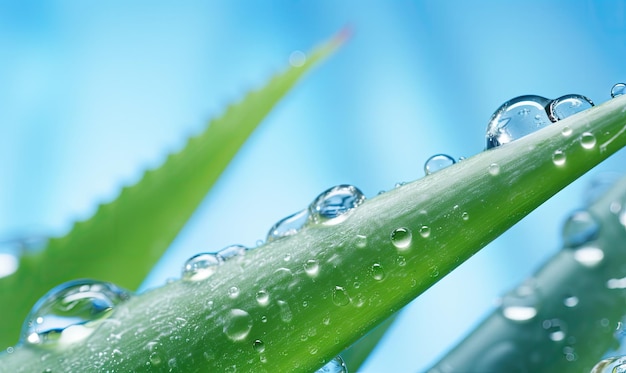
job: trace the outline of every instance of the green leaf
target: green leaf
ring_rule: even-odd
[[[101,370],[132,371],[174,369],[180,371],[312,371],[342,351],[436,282],[551,196],[626,144],[626,97],[620,97],[504,146],[485,152],[424,178],[371,199],[353,211],[339,224],[311,224],[296,235],[272,242],[220,267],[216,274],[204,281],[192,282],[177,281],[138,296],[119,306],[109,321],[101,324],[90,337],[80,343],[43,350],[22,346],[0,358],[0,368],[11,372],[21,367],[27,371],[87,371],[96,367]],[[399,227],[411,233],[411,240],[394,244],[392,237]],[[313,276],[303,269],[309,260],[316,260],[320,270]],[[558,150],[563,151],[568,159],[561,166],[553,163],[553,153]],[[258,302],[256,295],[261,289],[269,293],[269,303]],[[594,146],[580,140],[587,132],[594,136]],[[385,273],[372,276],[372,265],[380,265]],[[264,349],[253,348],[256,340],[263,342]],[[229,290],[237,286],[237,297]],[[292,260],[284,262],[285,254]]]
[[[262,89],[250,93],[239,103],[229,107],[221,117],[212,121],[204,132],[190,139],[186,147],[182,151],[172,154],[160,168],[147,171],[137,184],[123,189],[115,201],[100,206],[92,218],[75,224],[71,231],[64,237],[51,239],[44,251],[22,257],[18,271],[9,277],[0,279],[0,298],[5,306],[0,317],[0,346],[8,346],[17,341],[22,321],[35,302],[52,287],[70,280],[85,277],[109,281],[133,290],[138,286],[182,228],[225,168],[251,133],[268,113],[311,67],[330,54],[341,44],[345,37],[345,32],[314,51],[303,66],[290,68],[275,77]]]
[[[509,295],[537,313],[505,317],[504,308],[498,309],[488,317],[468,336],[433,367],[433,371],[456,371],[460,370],[498,372],[589,372],[606,352],[619,346],[616,330],[621,324],[619,338],[623,338],[623,322],[626,315],[626,291],[624,266],[626,262],[626,252],[624,245],[626,241],[625,217],[626,199],[626,178],[616,183],[607,194],[581,212],[575,213],[579,216],[590,216],[598,229],[597,236],[590,234],[587,242],[575,242],[574,248],[565,243],[563,249],[546,262],[533,276]]]

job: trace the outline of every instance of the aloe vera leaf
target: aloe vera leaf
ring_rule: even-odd
[[[0,319],[0,345],[7,346],[17,341],[22,321],[35,302],[53,286],[74,279],[85,277],[109,281],[130,289],[136,289],[173,240],[248,137],[271,110],[310,69],[334,51],[346,38],[345,31],[312,52],[302,66],[290,68],[271,79],[263,88],[251,92],[240,102],[229,107],[222,116],[210,122],[206,130],[190,139],[184,149],[169,156],[161,167],[147,171],[137,184],[124,188],[113,202],[101,205],[90,219],[76,223],[66,236],[51,239],[44,251],[23,255],[17,272],[0,280],[0,297],[4,305]]]
[[[176,369],[182,371],[313,371],[342,351],[424,291],[551,196],[626,144],[626,97],[620,97],[564,120],[509,144],[484,152],[429,176],[385,193],[366,202],[337,224],[311,224],[296,235],[274,241],[222,266],[211,278],[196,282],[176,281],[138,296],[119,306],[111,317],[82,342],[44,350],[18,345],[12,353],[0,357],[0,368],[7,370],[43,371],[86,370],[92,369],[124,371]],[[308,260],[316,260],[320,270],[313,275],[303,269]],[[568,160],[559,166],[551,158],[557,149],[565,153]],[[257,302],[256,295],[261,289],[269,294],[269,302]],[[580,140],[587,132],[595,137],[594,146]],[[405,234],[400,243],[398,227],[412,233],[410,239]],[[384,277],[379,270],[373,277],[371,270],[375,263],[384,269]],[[254,348],[256,340],[262,341],[264,349]],[[237,296],[233,297],[232,287],[238,287]],[[403,255],[402,266],[397,260]]]

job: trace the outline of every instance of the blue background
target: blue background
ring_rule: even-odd
[[[321,191],[335,184],[352,183],[371,196],[398,183],[423,177],[423,162],[432,154],[444,152],[456,157],[472,155],[483,150],[486,124],[493,111],[506,100],[527,93],[553,98],[570,93],[584,94],[598,103],[608,100],[612,84],[626,80],[626,3],[622,1],[537,1],[509,2],[487,1],[276,1],[269,3],[230,0],[205,2],[117,1],[98,2],[66,1],[0,1],[0,239],[32,234],[61,235],[69,229],[73,221],[90,217],[98,203],[114,199],[122,186],[136,182],[145,169],[160,165],[167,153],[182,147],[187,137],[201,130],[209,118],[220,115],[224,107],[284,68],[292,51],[307,50],[349,24],[355,34],[341,51],[307,77],[269,116],[247,143],[142,288],[159,286],[169,277],[178,277],[183,261],[196,252],[217,250],[234,242],[253,247],[275,221],[306,206]],[[498,296],[525,278],[559,248],[561,223],[568,212],[583,204],[582,196],[591,176],[605,170],[624,172],[626,154],[622,151],[555,197],[408,306],[365,367],[363,372],[412,372],[425,369],[491,311]]]

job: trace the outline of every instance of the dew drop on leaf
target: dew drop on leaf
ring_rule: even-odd
[[[580,142],[582,146],[582,147],[589,150],[594,148],[596,144],[596,140],[595,136],[591,133],[587,132],[585,132],[581,135]]]
[[[569,215],[563,226],[562,235],[565,247],[578,247],[597,238],[600,230],[600,225],[596,219],[587,210],[576,210]]]
[[[604,258],[604,254],[603,250],[593,243],[589,243],[578,247],[574,249],[574,259],[578,262],[584,266],[591,268],[595,267],[601,263]]]
[[[222,262],[215,254],[205,253],[200,253],[187,260],[183,267],[182,274],[182,280],[193,282],[203,280],[213,275],[217,270],[218,266],[222,264]]]
[[[65,283],[54,288],[42,297],[34,306],[25,320],[21,333],[20,342],[29,345],[34,345],[58,343],[70,343],[82,340],[92,332],[97,322],[108,318],[115,307],[130,298],[130,293],[110,283],[84,279]]]
[[[342,357],[338,356],[334,358],[321,368],[316,371],[315,373],[347,373],[348,371],[345,363]]]
[[[339,286],[335,286],[333,289],[332,294],[332,299],[334,304],[338,306],[345,306],[349,304],[351,300],[346,291],[343,287]]]
[[[429,227],[425,225],[421,226],[419,231],[420,235],[424,238],[428,238],[430,235],[430,227]]]
[[[245,246],[234,244],[236,245],[231,245],[226,247],[222,249],[216,253],[217,258],[222,261],[227,261],[236,258],[240,258],[246,253],[247,249]]]
[[[370,271],[371,275],[374,280],[379,281],[383,280],[385,276],[385,273],[383,267],[378,263],[374,263],[370,269]]]
[[[318,275],[319,271],[319,265],[318,261],[314,259],[309,259],[311,260],[307,260],[303,266],[305,271],[309,277],[315,277]]]
[[[258,304],[262,306],[267,306],[269,302],[269,293],[265,290],[259,290],[256,294],[256,299]]]
[[[575,296],[571,295],[567,295],[569,296],[565,296],[563,302],[566,307],[571,308],[575,307],[577,306],[579,302],[579,298]]]
[[[394,230],[391,234],[391,241],[394,246],[399,250],[405,250],[409,248],[411,244],[412,240],[412,233],[408,228],[402,227]]]
[[[626,92],[626,84],[622,83],[617,83],[612,87],[611,92],[611,97],[614,98],[625,94]]]
[[[552,157],[553,163],[557,166],[561,166],[565,165],[566,161],[566,156],[564,152],[560,150],[556,150],[553,154]]]
[[[265,350],[265,345],[263,341],[259,339],[256,339],[253,343],[253,350],[259,353],[263,353]]]
[[[322,193],[310,204],[309,208],[310,220],[316,223],[334,224],[339,223],[344,220],[348,213],[360,205],[365,201],[365,196],[359,189],[351,185],[338,185],[327,190]]]
[[[231,309],[228,314],[223,327],[223,331],[226,336],[233,341],[237,341],[245,339],[248,335],[253,325],[253,321],[250,315],[246,311],[239,309]]]
[[[586,110],[594,106],[593,102],[585,96],[574,94],[568,94],[560,97],[550,102],[548,109],[550,120],[553,122],[564,119],[570,116]]]
[[[567,331],[565,323],[561,320],[557,319],[551,319],[547,320],[543,320],[542,327],[548,332],[548,336],[551,341],[559,342],[565,339],[567,335]]]
[[[437,154],[432,156],[425,162],[424,169],[425,174],[428,175],[441,170],[456,163],[455,160],[451,156],[444,154]]]
[[[500,166],[496,163],[489,164],[488,171],[490,175],[495,176],[499,174],[500,170]]]
[[[538,296],[536,287],[532,281],[527,281],[518,287],[505,295],[502,299],[501,309],[503,316],[510,320],[517,322],[523,322],[531,320],[537,315],[538,309]]]
[[[309,218],[309,213],[307,209],[305,209],[289,216],[279,221],[273,226],[270,229],[268,233],[266,238],[267,242],[271,242],[280,238],[293,235],[299,232],[308,220]]]

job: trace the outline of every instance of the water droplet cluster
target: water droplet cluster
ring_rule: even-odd
[[[92,332],[95,325],[108,317],[116,306],[130,298],[130,293],[110,283],[84,279],[67,282],[52,289],[39,300],[34,306],[27,317],[23,326],[19,342],[29,345],[38,345],[59,343],[64,344],[71,343],[82,340]]]
[[[553,123],[588,109],[594,106],[593,102],[585,96],[573,94],[569,94],[552,100],[540,96],[532,95],[519,96],[506,102],[497,109],[489,120],[486,137],[486,148],[488,149],[503,145],[534,132]]]

